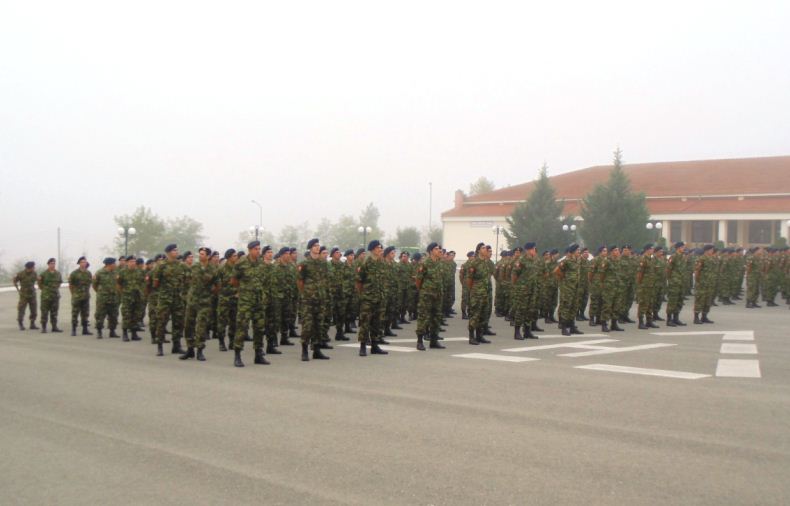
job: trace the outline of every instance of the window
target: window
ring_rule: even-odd
[[[696,243],[713,243],[714,224],[717,222],[711,221],[691,221],[691,242]]]
[[[678,220],[674,220],[670,222],[670,231],[669,238],[670,242],[674,243],[682,240],[682,232],[683,222]]]
[[[736,220],[729,220],[727,223],[727,242],[733,244],[738,244],[740,241],[738,237],[738,226],[739,222]]]
[[[770,244],[772,236],[771,232],[774,226],[774,222],[770,220],[753,220],[749,222],[748,232],[749,243],[756,244]]]

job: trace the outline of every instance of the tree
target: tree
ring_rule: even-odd
[[[344,215],[339,218],[338,222],[332,225],[329,230],[329,234],[326,239],[326,243],[329,247],[333,246],[337,246],[343,249],[353,247],[361,243],[361,235],[358,231],[359,224],[353,216]]]
[[[384,233],[378,226],[378,220],[380,216],[380,212],[373,203],[369,203],[367,207],[361,212],[359,219],[359,226],[363,226],[370,227],[372,230],[367,236],[368,241],[375,239],[383,240]]]
[[[470,185],[470,195],[476,195],[490,192],[495,190],[494,182],[490,180],[483,176],[481,176],[478,180]]]
[[[166,243],[165,235],[166,225],[162,219],[148,208],[140,206],[130,215],[115,216],[114,220],[117,226],[125,228],[134,227],[137,233],[129,236],[128,251],[138,255],[142,252],[150,256],[162,251]],[[124,237],[116,233],[111,251],[121,256],[124,252]]]
[[[235,249],[240,250],[247,250],[247,244],[255,238],[255,234],[248,229],[240,232],[237,237],[237,240],[235,245]],[[280,246],[275,240],[274,234],[267,230],[259,230],[258,239],[261,243],[261,245],[269,245],[273,250],[277,250]]]
[[[164,237],[166,243],[175,243],[179,246],[179,251],[183,252],[189,250],[195,251],[198,247],[204,246],[205,237],[202,235],[203,225],[199,222],[187,216],[167,220]],[[160,249],[155,251],[162,251],[164,244]]]
[[[423,245],[426,246],[432,242],[437,242],[435,243],[441,244],[443,240],[443,228],[441,227],[433,226],[429,229],[423,229]]]
[[[622,151],[618,148],[614,153],[613,167],[606,183],[597,185],[583,200],[581,214],[584,220],[581,229],[582,237],[589,246],[618,244],[630,244],[638,248],[651,239],[650,231],[645,228],[650,216],[646,206],[644,193],[633,193],[628,178],[622,168]]]
[[[297,225],[287,225],[282,228],[278,238],[279,245],[280,244],[291,247],[295,247],[301,250],[306,247],[307,242],[312,238],[312,233],[308,222],[304,222]]]
[[[420,247],[420,233],[416,227],[406,227],[402,229],[397,227],[395,239],[394,240],[394,244],[401,248],[406,247]]]
[[[511,215],[507,218],[508,228],[504,233],[510,247],[513,248],[529,241],[536,242],[539,249],[561,248],[573,241],[573,235],[562,230],[563,223],[568,223],[569,216],[561,222],[561,215],[564,205],[556,200],[556,192],[547,175],[547,165],[544,164],[540,171],[539,177],[525,201],[518,204]]]

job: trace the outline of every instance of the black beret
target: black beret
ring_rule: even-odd
[[[240,258],[246,254],[244,251],[238,251],[238,257]]]
[[[371,251],[377,248],[378,247],[382,246],[380,241],[378,240],[372,240],[368,245],[367,250],[370,251]]]
[[[524,250],[530,250],[536,248],[537,244],[534,242],[526,242],[524,246]]]
[[[116,263],[116,259],[111,257],[106,257],[103,261],[104,265],[109,265],[114,264]]]
[[[400,254],[401,257],[405,255],[406,257],[410,257],[411,256],[409,252],[407,251],[401,251]]]
[[[208,257],[209,256],[210,256],[212,252],[212,250],[208,247],[207,247],[203,246],[205,247],[200,247],[197,252],[201,252],[205,251]]]
[[[555,248],[551,250],[550,253],[551,254],[553,255],[558,253],[559,252],[558,249]]]
[[[346,249],[343,255],[346,257],[350,256],[355,255],[355,251],[352,249]]]
[[[359,248],[356,252],[356,256],[357,256],[361,255],[365,253],[365,249],[363,248]]]
[[[452,250],[447,253],[450,255],[454,255],[457,253],[453,250]]]
[[[138,265],[143,265],[145,262],[146,261],[142,258],[137,258],[136,263]]]
[[[703,246],[703,251],[707,251],[715,248],[714,247],[712,244],[707,244]]]
[[[154,263],[156,261],[153,259],[148,259],[145,263],[145,265],[150,265]]]
[[[270,245],[266,245],[262,247],[262,249],[261,253],[264,254],[268,251],[272,250],[271,246]]]
[[[619,246],[615,245],[610,245],[608,248],[609,251],[612,251],[616,249],[620,249]]]
[[[675,243],[674,246],[676,249],[685,246],[685,243],[683,241],[679,241]]]
[[[189,256],[193,256],[193,253],[190,251],[186,251],[186,252],[182,254],[182,259],[185,259],[189,257]]]
[[[250,241],[247,246],[247,249],[250,250],[261,245],[260,241],[258,240],[252,240],[254,241]]]
[[[475,249],[476,254],[481,248],[485,246],[486,245],[482,242],[481,242],[477,244],[475,248]]]
[[[470,251],[467,253],[467,257],[473,257],[475,253],[474,251]]]
[[[513,250],[513,252],[517,252],[515,251],[522,252],[523,250],[524,249],[520,246],[516,246]],[[529,244],[531,243],[526,243]]]
[[[436,242],[432,242],[427,246],[426,251],[428,253],[429,253],[434,249],[439,247],[439,246]]]
[[[653,249],[652,248],[654,247],[652,243],[648,243],[644,246],[643,250]]]
[[[77,263],[78,265],[81,261],[86,260],[87,260],[85,256],[81,256],[77,261]]]
[[[288,253],[290,252],[290,248],[288,247],[281,247],[277,254],[278,256],[278,257]]]
[[[162,254],[164,253],[159,253],[156,258],[157,260],[161,260],[166,258],[166,255]]]
[[[35,262],[31,261],[29,261],[25,263],[25,268],[28,269],[32,268],[35,266]]]
[[[412,258],[415,261],[420,261],[422,257],[422,254],[418,252],[414,254]]]
[[[389,246],[384,249],[384,255],[387,255],[395,250],[395,247],[393,246]]]
[[[627,244],[623,245],[621,249],[633,249],[631,245],[630,244]]]
[[[308,251],[310,249],[316,244],[320,242],[318,238],[313,238],[307,242],[307,247]]]
[[[663,247],[659,245],[654,248],[655,253],[656,252],[658,252],[663,251]]]
[[[581,251],[582,253],[586,251],[589,251],[589,248],[588,247],[585,247],[581,248]]]
[[[340,251],[339,247],[335,246],[336,247],[332,247],[330,251],[330,256],[333,256],[335,252],[340,252]]]
[[[129,261],[130,260],[135,260],[135,256],[134,255],[130,255],[126,257],[125,260]]]
[[[544,250],[542,254],[543,256],[548,255],[552,254],[550,250]]]
[[[606,250],[606,246],[602,246],[604,245],[597,247],[597,253],[600,254],[605,248]]]
[[[54,263],[56,262],[55,258],[50,258],[47,260],[47,264]]]
[[[297,252],[297,248],[293,247],[290,248],[290,253],[295,253]]]
[[[168,244],[165,248],[165,252],[168,253],[176,249],[177,249],[177,245],[174,243],[170,244]]]
[[[319,249],[319,253],[327,250],[326,246],[322,245],[321,245]]]

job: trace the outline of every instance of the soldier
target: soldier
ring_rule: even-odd
[[[714,246],[710,244],[706,244],[703,248],[703,254],[698,257],[695,263],[695,279],[694,324],[715,323],[707,317],[710,309],[715,287],[716,266],[714,256]],[[699,317],[701,312],[702,318]]]
[[[218,328],[219,289],[212,291],[211,300],[211,315],[209,329],[209,334],[207,335],[207,339],[217,338]],[[212,265],[219,276],[219,270],[221,262],[219,252],[213,249],[209,262]],[[217,282],[219,283],[219,278]]]
[[[538,339],[531,331],[533,322],[537,320],[539,313],[538,307],[539,303],[539,278],[542,274],[542,260],[537,257],[536,242],[527,242],[523,247],[523,255],[514,256],[512,267],[508,270],[511,276],[510,287],[511,304],[510,309],[513,316],[514,334],[514,339],[521,340],[527,338]],[[519,253],[522,248],[518,247]]]
[[[140,338],[137,334],[138,326],[140,315],[140,308],[142,304],[142,293],[144,289],[145,281],[145,276],[142,270],[138,269],[136,260],[134,255],[127,256],[126,268],[118,273],[117,278],[117,287],[120,294],[122,321],[122,341],[129,342],[129,333],[131,330],[131,340],[139,342]]]
[[[636,278],[637,286],[638,316],[638,329],[659,328],[653,321],[654,301],[657,281],[656,278],[657,273],[656,260],[653,254],[654,249],[652,244],[647,244],[644,248],[638,267]]]
[[[410,323],[406,318],[407,310],[414,282],[413,277],[414,273],[410,261],[410,254],[406,251],[401,251],[397,265],[398,290],[397,306],[398,324],[406,324]]]
[[[544,252],[545,266],[547,275],[545,279],[543,290],[543,301],[545,324],[555,323],[560,323],[554,317],[554,312],[557,306],[558,300],[558,278],[553,274],[558,263],[558,259],[559,253],[557,249],[553,249],[548,252],[547,256]]]
[[[275,301],[275,305],[279,302],[279,331],[282,335],[278,344],[286,346],[292,346],[293,344],[289,339],[289,326],[291,311],[291,300],[294,296],[293,292],[296,292],[296,285],[293,281],[291,270],[291,256],[289,247],[282,247],[275,256],[275,271],[273,274],[273,281],[279,288],[279,292],[282,297]]]
[[[88,325],[90,302],[90,290],[92,279],[92,275],[88,268],[88,263],[85,257],[83,256],[78,259],[78,268],[71,272],[68,279],[71,296],[72,317],[71,324],[71,335],[75,337],[79,318],[81,317],[82,329],[82,335],[93,335],[88,330]]]
[[[330,261],[328,265],[328,280],[329,300],[331,305],[332,315],[332,319],[336,329],[335,338],[336,341],[348,341],[350,339],[344,335],[347,303],[345,289],[345,282],[346,270],[345,265],[341,260],[342,253],[338,247],[333,247],[330,252]]]
[[[26,308],[29,307],[30,329],[34,330],[38,328],[35,323],[37,316],[36,284],[37,280],[37,275],[35,271],[35,262],[29,261],[25,263],[25,269],[16,274],[13,279],[13,283],[19,295],[17,318],[18,324],[20,330],[25,330],[23,323],[24,316]]]
[[[113,257],[108,257],[103,260],[104,267],[97,272],[94,276],[92,286],[97,295],[96,301],[95,320],[95,327],[97,331],[97,339],[103,339],[102,333],[105,317],[107,320],[110,332],[109,337],[114,338],[119,337],[116,333],[118,313],[119,295],[117,289],[117,282],[116,261]]]
[[[640,262],[640,258],[634,255],[632,246],[628,244],[624,244],[620,250],[621,254],[619,258],[619,271],[620,287],[619,306],[617,309],[617,316],[622,323],[635,323],[630,318],[629,314],[636,295],[636,273]]]
[[[763,307],[757,304],[760,291],[759,282],[761,271],[761,265],[762,249],[759,247],[754,247],[749,250],[745,264],[747,289],[746,296],[746,308],[760,308]]]
[[[468,328],[470,345],[477,345],[483,343],[491,343],[483,336],[486,329],[486,313],[488,309],[490,281],[492,273],[487,263],[490,256],[490,250],[482,243],[477,244],[475,257],[467,270],[466,279],[470,294],[470,310]]]
[[[255,240],[248,243],[247,249],[248,253],[235,264],[231,283],[238,288],[239,295],[236,334],[234,341],[234,348],[235,354],[234,367],[245,367],[241,357],[244,346],[246,329],[251,325],[253,333],[254,364],[268,365],[263,349],[263,341],[266,328],[265,323],[266,292],[263,285],[265,273],[261,256],[261,246],[260,241]]]
[[[300,337],[296,331],[296,320],[298,315],[299,297],[299,293],[297,289],[297,269],[296,265],[297,259],[297,248],[291,247],[289,251],[290,257],[288,264],[288,268],[290,275],[290,281],[288,285],[290,287],[289,316],[288,322],[289,332],[288,336],[292,338],[296,337]]]
[[[63,332],[57,326],[57,321],[59,306],[60,294],[59,290],[62,283],[62,277],[59,271],[56,270],[56,262],[54,258],[50,258],[47,262],[47,269],[38,276],[38,285],[41,291],[41,333],[46,333],[47,321],[49,319],[52,325],[51,331],[56,333]]]
[[[591,261],[590,256],[589,249],[585,246],[581,251],[579,259],[580,268],[579,279],[579,296],[577,304],[578,306],[578,313],[576,317],[576,321],[587,321],[588,319],[585,315],[585,311],[588,303],[589,295],[589,274]]]
[[[580,266],[579,261],[578,244],[572,244],[566,250],[566,254],[557,264],[553,272],[559,283],[559,323],[562,329],[562,335],[569,336],[572,334],[584,334],[576,326],[575,321],[575,317],[577,313],[578,291]]]
[[[382,327],[386,314],[386,293],[385,289],[386,279],[385,267],[383,259],[383,247],[379,240],[373,240],[368,245],[369,256],[357,267],[356,282],[356,289],[360,298],[360,323],[358,333],[358,339],[360,346],[359,356],[367,356],[366,343],[370,340],[371,348],[371,354],[380,354],[385,355],[389,353],[380,348],[379,344],[382,340],[383,331]]]
[[[438,342],[438,330],[441,325],[442,314],[441,283],[445,283],[441,265],[441,250],[437,242],[432,242],[426,249],[429,256],[418,268],[416,274],[415,285],[418,291],[418,316],[416,333],[417,337],[417,349],[425,352],[424,339],[429,338],[429,348],[440,349],[446,348]]]
[[[229,350],[225,343],[225,336],[228,335],[228,346],[232,347],[235,340],[236,330],[238,303],[238,288],[231,283],[236,263],[238,260],[238,255],[235,249],[231,248],[225,251],[224,256],[224,262],[220,267],[218,271],[218,280],[220,287],[218,300],[217,319],[217,337],[219,341],[219,350],[223,352]]]
[[[468,268],[474,257],[474,252],[470,250],[467,254],[467,261],[463,263],[459,271],[459,279],[461,283],[462,291],[461,305],[462,313],[462,319],[468,319],[469,309],[469,289],[466,282],[466,275]]]
[[[445,258],[447,271],[446,276],[444,308],[444,314],[446,317],[450,317],[456,312],[453,308],[455,301],[455,277],[457,266],[455,262],[456,252],[454,251],[448,251]]]
[[[385,337],[396,337],[397,335],[391,331],[393,329],[399,330],[403,328],[397,324],[397,309],[398,283],[397,268],[394,261],[395,255],[395,249],[392,245],[385,248],[383,253],[385,281],[385,315],[383,323]],[[384,340],[381,344],[388,344]]]
[[[322,352],[322,321],[325,316],[322,308],[324,301],[323,286],[326,266],[326,262],[321,256],[321,247],[318,239],[314,238],[307,243],[308,255],[297,267],[297,286],[300,294],[302,310],[302,333],[301,340],[302,352],[301,361],[309,361],[308,346],[312,344],[313,359],[329,360]]]
[[[279,278],[280,273],[273,262],[273,251],[269,245],[262,247],[263,269],[263,285],[265,305],[265,321],[266,353],[271,354],[283,354],[277,349],[278,343],[278,333],[280,326],[280,315],[283,296],[282,282]]]
[[[602,331],[606,332],[611,331],[625,331],[618,324],[618,309],[621,305],[620,299],[623,297],[624,284],[623,279],[624,273],[621,264],[620,248],[616,245],[611,245],[608,249],[608,260],[602,270],[603,278],[602,291],[603,295],[602,300],[602,320],[604,323],[611,318],[611,324],[608,329],[602,323]]]
[[[655,263],[654,267],[655,271],[656,284],[654,298],[653,317],[653,321],[664,321],[664,319],[660,317],[660,312],[661,306],[664,301],[667,290],[667,264],[664,253],[664,248],[660,245],[655,247],[654,251]]]
[[[602,299],[602,278],[600,271],[608,252],[605,246],[599,246],[595,256],[592,260],[589,266],[589,271],[587,275],[588,279],[589,295],[589,325],[592,326],[602,325],[601,317]]]
[[[163,356],[163,344],[165,340],[165,330],[168,322],[172,321],[171,329],[172,339],[171,354],[180,354],[184,352],[180,345],[180,341],[183,331],[185,309],[182,295],[185,291],[185,265],[178,260],[178,249],[176,244],[168,244],[165,249],[166,257],[162,263],[155,268],[152,274],[153,280],[153,287],[157,292],[157,325],[156,332],[157,356]]]
[[[190,284],[188,288],[187,306],[185,313],[185,333],[187,344],[187,350],[179,357],[180,361],[195,358],[199,361],[206,361],[203,351],[211,320],[211,295],[219,290],[219,279],[217,267],[210,263],[211,249],[202,246],[199,250],[199,262],[191,267]]]
[[[412,255],[410,265],[410,279],[411,279],[409,300],[408,305],[409,320],[414,321],[418,319],[418,314],[419,292],[416,286],[416,277],[417,271],[423,260],[421,253],[417,252]]]
[[[157,254],[153,259],[149,259],[146,263],[145,282],[145,290],[147,298],[148,316],[148,323],[150,328],[151,340],[151,344],[156,344],[156,337],[157,321],[156,319],[158,303],[158,293],[153,286],[153,272],[157,265],[163,261],[163,254]]]
[[[667,258],[666,265],[667,291],[667,326],[671,327],[682,326],[687,325],[679,320],[679,314],[683,306],[683,295],[686,269],[685,268],[686,259],[685,254],[685,243],[681,241],[675,243],[675,252]]]
[[[343,294],[345,305],[343,310],[344,318],[344,333],[351,333],[355,332],[354,327],[354,322],[356,318],[356,309],[358,306],[357,294],[355,289],[356,259],[355,251],[352,249],[347,249],[344,254],[346,260],[343,266]]]

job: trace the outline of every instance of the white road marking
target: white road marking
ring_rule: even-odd
[[[613,365],[603,364],[591,364],[583,366],[577,366],[574,368],[593,370],[643,375],[667,377],[681,379],[699,379],[709,377],[711,375],[689,372],[654,369],[633,367]]]
[[[601,347],[601,349],[581,352],[562,354],[558,356],[566,357],[583,357],[616,353],[627,352],[651,349],[674,346],[677,344],[659,343],[654,343],[652,344],[617,348],[613,347]]]
[[[754,341],[754,331],[749,330],[747,331],[731,331],[725,332],[724,337],[723,335],[723,340],[729,340]]]
[[[384,345],[380,345],[380,348],[386,351],[401,352],[414,352],[419,351],[414,348],[399,346]],[[359,344],[358,343],[354,344],[349,344],[337,345],[340,347],[359,348]]]
[[[416,344],[417,340],[416,336],[412,338],[402,338],[388,339],[388,342],[393,343],[412,343]],[[452,342],[459,341],[457,342],[464,341],[468,341],[468,337],[447,337],[442,340],[445,341]],[[428,341],[428,339],[425,340]]]
[[[592,345],[619,341],[615,339],[597,339],[599,340],[594,340],[548,345],[530,346],[504,349],[500,351],[513,353],[520,352],[525,352],[541,350],[564,348],[589,349],[600,349],[603,347],[597,346],[592,346]]]
[[[746,343],[722,343],[720,353],[725,354],[756,354],[758,353],[756,344]]]
[[[710,335],[723,334],[722,340],[727,340],[754,341],[754,331],[750,330],[734,331],[713,331],[698,331],[676,332],[652,332],[651,335],[664,336],[687,336]]]
[[[755,378],[760,378],[761,376],[759,361],[752,359],[719,359],[716,371],[716,377],[732,377]]]
[[[476,353],[469,353],[465,354],[461,354],[451,355],[452,357],[498,361],[509,362],[520,362],[537,361],[541,359],[530,357],[522,357],[498,355],[494,354]]]

